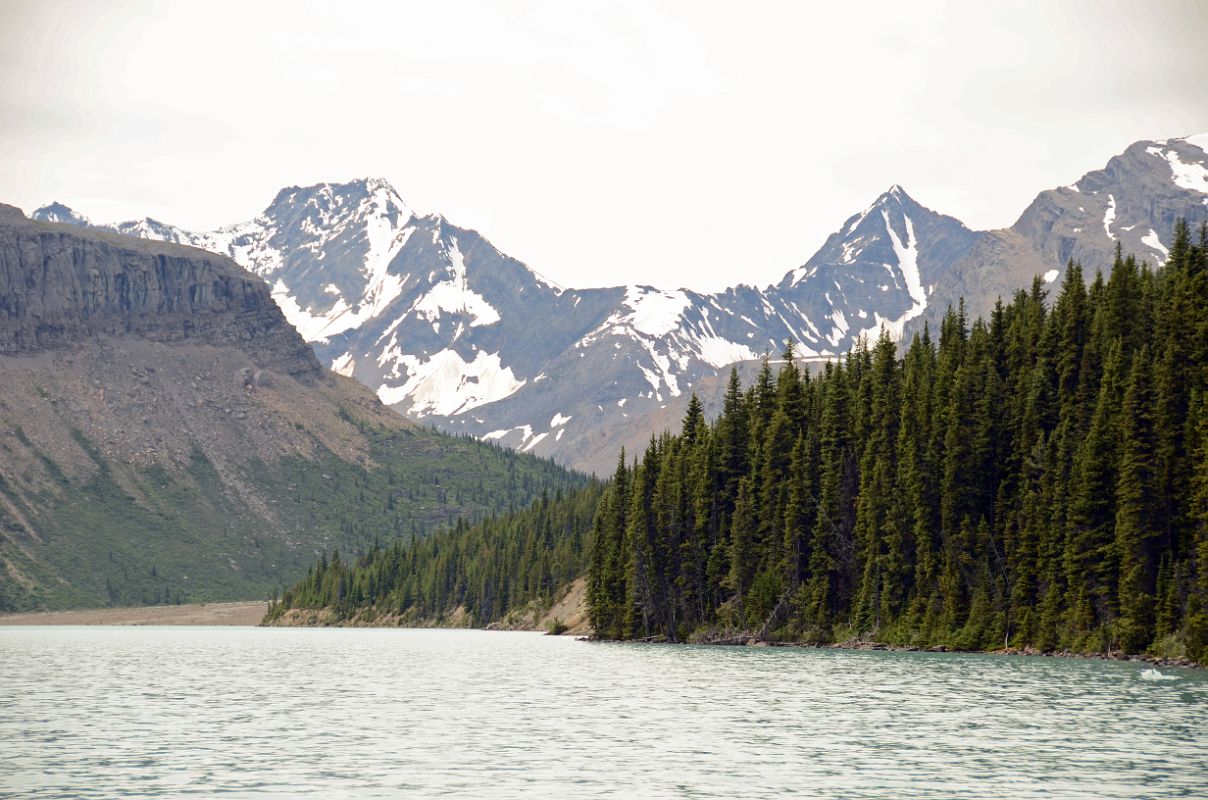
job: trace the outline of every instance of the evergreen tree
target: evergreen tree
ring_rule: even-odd
[[[1119,558],[1119,643],[1126,651],[1135,652],[1146,646],[1153,638],[1155,584],[1157,565],[1155,543],[1159,536],[1158,473],[1155,457],[1157,448],[1154,420],[1152,373],[1148,347],[1142,347],[1130,371],[1121,409],[1120,440],[1120,462],[1116,488],[1116,547]]]

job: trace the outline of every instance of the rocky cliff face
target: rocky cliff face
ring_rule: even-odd
[[[85,231],[71,224],[51,224],[27,220],[19,210],[7,205],[0,208],[0,354],[19,354],[65,346],[89,336],[130,334],[154,341],[199,341],[214,345],[238,345],[258,363],[300,378],[317,377],[321,368],[311,349],[287,322],[263,282],[226,258],[199,249],[156,243],[95,231]]]

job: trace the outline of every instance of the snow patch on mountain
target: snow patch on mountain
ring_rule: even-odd
[[[691,303],[685,292],[659,290],[646,286],[631,286],[627,288],[624,304],[632,312],[620,318],[622,322],[627,323],[636,330],[649,336],[662,336],[674,330],[679,324],[683,312]]]
[[[843,252],[841,258],[842,263],[847,264],[853,263],[859,256],[863,249],[857,247],[864,237],[860,237],[854,241],[843,243]]]
[[[548,436],[549,432],[547,431],[536,435],[526,444],[521,448],[521,452],[529,452]]]
[[[1142,243],[1161,254],[1160,263],[1164,263],[1169,257],[1169,251],[1161,242],[1156,232],[1151,228],[1148,233],[1141,239]]]
[[[927,305],[926,293],[922,285],[918,264],[919,254],[913,224],[909,216],[903,215],[906,231],[907,242],[903,243],[889,223],[888,215],[883,209],[882,213],[894,253],[897,259],[899,268],[905,280],[907,290],[913,304],[903,317],[903,323],[915,318],[925,310]]]
[[[76,212],[63,204],[56,201],[43,206],[37,209],[31,214],[31,218],[53,223],[68,224],[80,227],[88,227],[92,225],[91,221],[86,217]]]
[[[356,365],[356,361],[351,352],[346,352],[332,361],[331,370],[344,376],[351,377]]]
[[[377,317],[400,296],[410,278],[389,273],[388,266],[391,260],[406,243],[414,229],[409,227],[397,234],[383,252],[366,254],[367,285],[356,308],[350,306],[343,296],[338,296],[336,303],[330,310],[317,318],[326,320],[326,324],[313,332],[311,336],[303,336],[311,341],[320,341],[349,330],[357,329],[366,322]],[[333,285],[324,288],[326,293],[339,295],[339,289]]]
[[[873,324],[861,330],[858,335],[872,340],[878,338],[883,330],[887,332],[892,341],[899,341],[903,338],[906,321],[905,315],[894,319],[882,316],[879,312],[873,311]]]
[[[1051,269],[1044,273],[1043,277],[1044,283],[1051,283],[1056,280],[1060,272],[1056,269]]]
[[[698,337],[694,341],[700,359],[713,367],[720,368],[739,361],[754,360],[758,358],[757,354],[747,345],[730,341],[719,336],[714,335]]]
[[[364,224],[368,247],[364,262],[367,275],[371,277],[379,277],[384,274],[390,263],[406,241],[399,243],[399,238],[414,229],[408,226],[414,216],[385,181],[371,181],[371,193]]]
[[[837,347],[840,341],[848,332],[849,326],[845,316],[841,310],[836,308],[832,310],[830,315],[833,325],[831,333],[827,337],[827,341],[829,341],[832,347]]]
[[[159,222],[148,217],[140,220],[124,222],[106,227],[118,233],[150,240],[168,242],[180,244],[192,244],[194,237],[187,232],[174,226]]]
[[[481,438],[489,441],[502,439],[514,432],[520,432],[522,435],[522,442],[526,441],[531,438],[533,434],[531,425],[526,424],[511,428],[495,430],[484,434]]]
[[[456,238],[451,238],[446,249],[451,271],[449,279],[436,284],[412,306],[412,310],[419,316],[432,321],[438,320],[442,312],[465,315],[470,318],[469,325],[473,327],[496,324],[501,318],[496,309],[484,298],[468,286],[465,263]]]
[[[378,361],[383,364],[393,361],[395,375],[404,367],[408,376],[405,384],[393,386],[383,382],[376,391],[384,404],[391,405],[410,399],[412,413],[419,416],[434,414],[449,416],[508,397],[525,385],[526,381],[518,379],[511,368],[503,366],[499,354],[478,351],[472,361],[467,361],[453,349],[444,349],[427,359],[401,352],[396,343]]]
[[[1146,152],[1166,160],[1171,170],[1173,182],[1179,187],[1208,195],[1208,168],[1203,164],[1191,162],[1184,162],[1176,151],[1159,147],[1148,147]],[[1184,141],[1208,152],[1208,134],[1185,138]]]
[[[195,235],[191,244],[213,252],[226,254],[250,271],[269,281],[283,269],[284,259],[282,251],[271,244],[274,229],[270,221],[263,215],[253,220]]]
[[[314,341],[324,338],[323,331],[331,324],[331,319],[326,316],[314,315],[299,305],[288,287],[282,279],[278,278],[272,286],[271,293],[274,300],[281,309],[286,319],[302,336],[306,341]]]
[[[1104,228],[1107,235],[1114,240],[1118,237],[1110,230],[1116,219],[1116,201],[1114,195],[1109,194],[1108,206],[1103,219]]]

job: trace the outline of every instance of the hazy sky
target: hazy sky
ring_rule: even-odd
[[[766,284],[807,259],[839,224],[896,182],[925,205],[982,228],[1008,226],[1040,189],[1071,182],[1135,140],[1208,132],[1208,2],[1033,2],[750,3],[398,2],[382,3],[0,2],[0,201],[31,209],[57,199],[101,222],[147,215],[196,230],[254,218],[281,187],[375,175],[387,178],[416,212],[439,211],[457,225],[479,229],[501,249],[567,286],[638,282],[712,290],[738,282]]]

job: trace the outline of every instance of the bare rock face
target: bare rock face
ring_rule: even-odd
[[[257,364],[300,378],[318,376],[321,368],[310,348],[287,322],[262,281],[227,258],[193,248],[125,237],[67,224],[53,224],[27,220],[19,209],[0,205],[0,354],[17,355],[64,347],[90,336],[133,334],[155,342],[197,341],[217,346],[236,345]]]
[[[1136,142],[1106,164],[1105,169],[1092,171],[1073,184],[1041,192],[1013,226],[1045,260],[1061,268],[1072,259],[1090,270],[1110,267],[1117,246],[1154,266],[1165,262],[1176,222],[1182,218],[1195,232],[1208,217],[1208,135],[1185,138]]]

